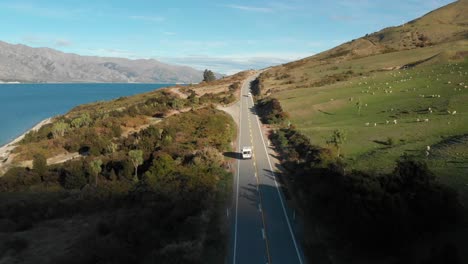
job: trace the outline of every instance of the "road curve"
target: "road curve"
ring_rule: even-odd
[[[295,223],[292,217],[292,210],[288,208],[272,167],[258,117],[256,113],[252,97],[246,95],[250,92],[250,83],[259,76],[256,74],[245,81],[241,90],[239,124],[239,136],[238,149],[247,146],[253,146],[253,158],[245,160],[239,158],[237,166],[237,172],[234,179],[233,191],[234,195],[231,211],[231,237],[229,255],[229,263],[237,264],[260,263],[275,263],[300,264],[305,263],[300,243],[296,240]]]

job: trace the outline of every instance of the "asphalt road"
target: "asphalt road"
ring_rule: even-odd
[[[254,76],[245,82],[241,92],[239,124],[240,129],[238,151],[244,146],[253,146],[253,158],[244,160],[239,158],[238,163],[237,174],[234,180],[234,193],[233,206],[231,210],[231,221],[232,225],[231,232],[230,263],[236,264],[261,263],[285,263],[289,264],[300,263],[305,263],[301,246],[296,240],[295,223],[292,210],[287,205],[279,184],[273,171],[267,150],[266,141],[261,131],[259,120],[256,114],[253,99],[247,95],[250,90],[250,82],[258,76]]]

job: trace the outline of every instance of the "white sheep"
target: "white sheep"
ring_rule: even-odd
[[[393,123],[396,125],[397,124],[397,120],[395,119],[394,118]]]
[[[378,126],[377,125],[377,123],[374,123],[374,127]]]
[[[371,124],[368,122],[364,124],[367,126],[369,126]]]
[[[454,111],[453,110],[452,115],[455,115],[457,112],[458,111]]]
[[[386,120],[386,124],[388,125],[390,121],[388,120]]]
[[[426,146],[426,150],[429,151],[431,150],[431,148],[428,144],[428,146]]]
[[[416,122],[420,122],[420,119],[418,118],[417,117]]]
[[[425,120],[424,118],[424,122],[429,122],[429,119],[426,118]]]

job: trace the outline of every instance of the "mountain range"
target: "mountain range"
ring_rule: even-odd
[[[133,60],[120,58],[89,56],[82,56],[75,54],[65,53],[49,48],[34,48],[20,44],[15,45],[0,41],[0,82],[54,82],[58,83],[89,82],[98,83],[111,82],[125,83],[129,82],[150,83],[197,83],[201,81],[203,76],[202,72],[189,67],[166,64],[153,59],[143,59]]]

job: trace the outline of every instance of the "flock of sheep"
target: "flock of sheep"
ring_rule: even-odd
[[[363,93],[375,95],[376,93],[375,91],[371,91],[371,87],[366,80],[363,82],[359,82],[358,85],[366,85],[367,89],[360,91]],[[387,87],[383,90],[385,94],[389,94],[393,93],[393,87],[387,82],[383,84]],[[428,95],[424,94],[419,94],[419,97],[424,98],[441,98],[441,94],[432,94]],[[468,87],[463,81],[457,84],[460,86],[453,89],[456,91],[462,91],[462,88],[468,89]],[[408,82],[414,79],[411,75],[396,81],[394,82]],[[423,118],[419,117],[414,120],[417,122],[428,122],[431,120],[428,118]],[[384,124],[392,124],[397,125],[398,121],[396,118],[392,120],[386,120]],[[375,122],[366,122],[365,125],[366,127],[373,126],[375,127],[379,124]],[[457,114],[457,110],[447,110],[447,114],[452,116]],[[396,78],[403,74],[400,70],[398,73],[391,73],[390,75]],[[427,114],[432,114],[434,110],[430,107],[426,110]],[[464,72],[458,71],[458,75],[468,75],[468,72]],[[434,79],[438,81],[441,79],[437,78],[442,75],[437,73]],[[402,92],[410,92],[410,88],[405,90],[402,90]],[[349,100],[350,102],[354,101],[354,97],[350,97]],[[459,66],[456,64],[454,65],[450,65],[447,67]],[[445,83],[449,85],[453,82],[449,81]],[[432,75],[430,75],[426,78],[431,79]],[[425,88],[430,88],[429,83]],[[411,90],[415,91],[418,89],[414,88]],[[452,70],[450,74],[455,74]],[[405,75],[410,75],[407,71]],[[380,88],[378,87],[375,89],[380,90]],[[463,67],[459,67],[460,71]],[[391,111],[395,110],[392,107]],[[419,72],[415,74],[419,75]],[[451,122],[446,122],[449,124]],[[434,70],[431,71],[434,73]],[[367,107],[367,104],[364,105]]]

